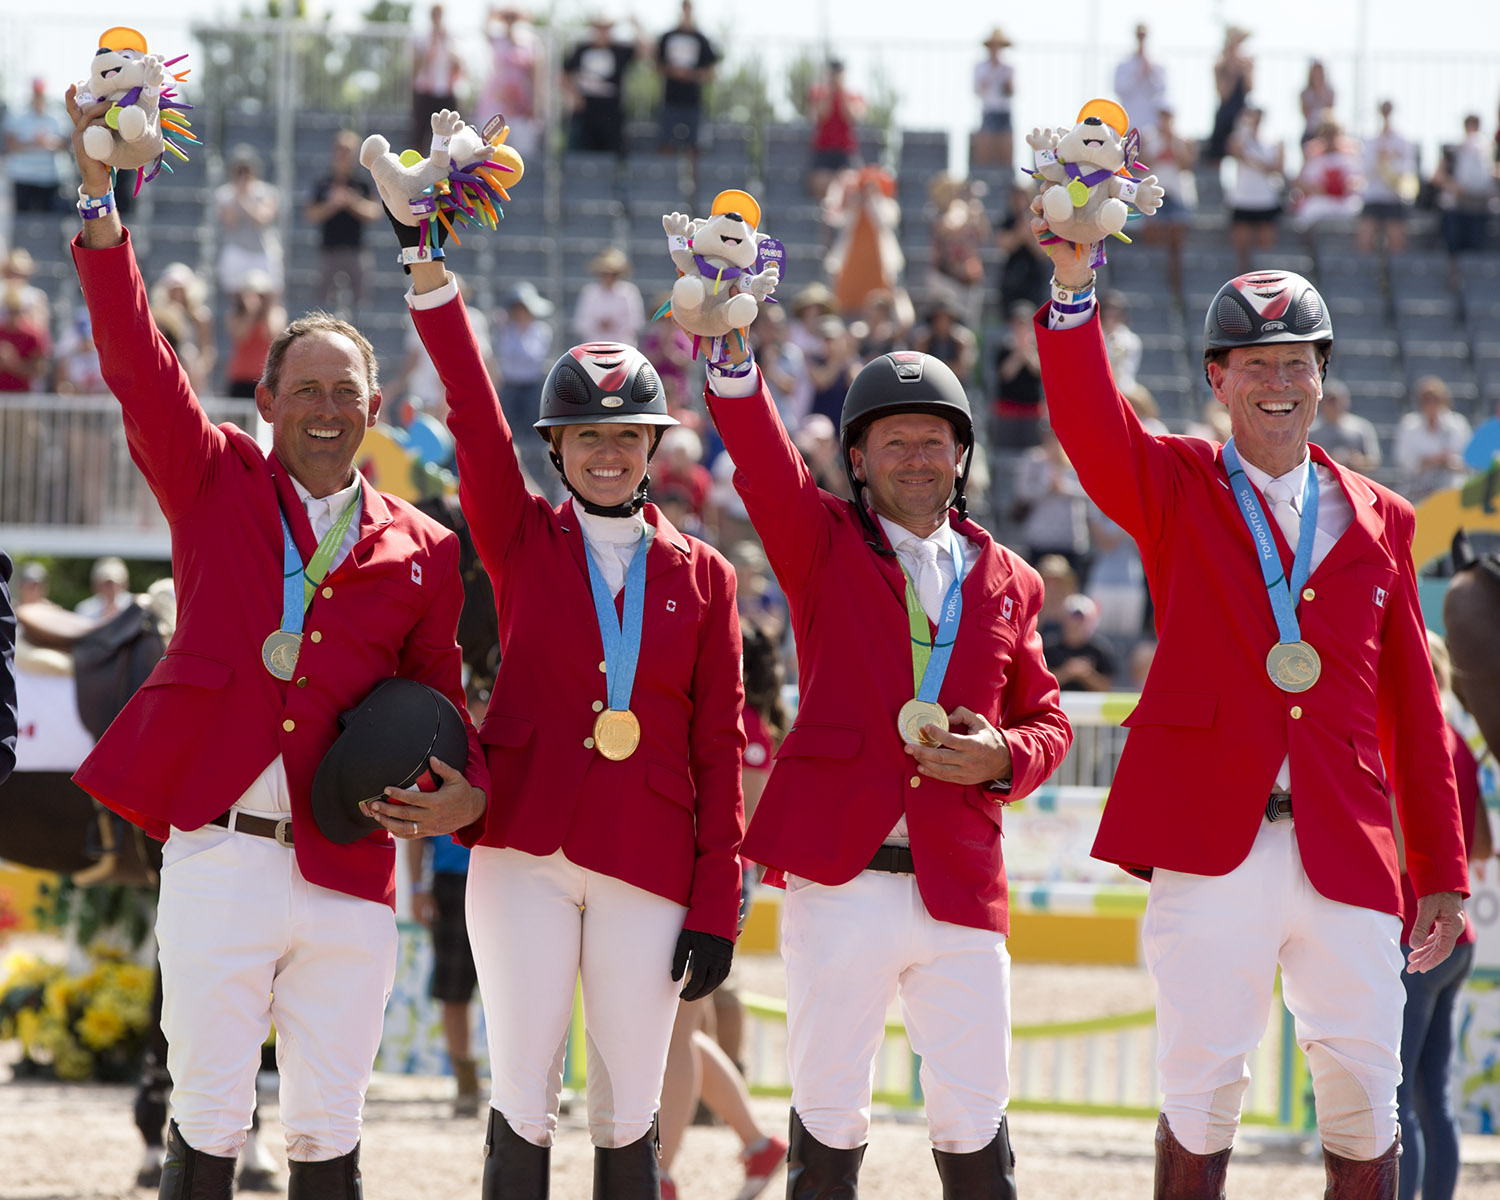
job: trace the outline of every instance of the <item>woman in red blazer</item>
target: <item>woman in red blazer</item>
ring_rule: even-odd
[[[728,973],[737,923],[742,816],[740,643],[733,570],[715,550],[678,532],[646,498],[648,460],[669,417],[658,375],[637,349],[614,343],[589,343],[565,353],[544,382],[537,425],[571,495],[556,508],[526,490],[508,425],[479,353],[454,282],[438,263],[412,264],[412,317],[445,386],[457,448],[461,502],[497,597],[503,659],[480,737],[495,775],[493,804],[483,821],[458,835],[475,847],[469,872],[468,915],[494,1071],[483,1196],[544,1197],[565,1042],[580,970],[588,1034],[589,1115],[596,1152],[595,1196],[654,1198],[658,1193],[654,1123],[677,998],[707,995]]]

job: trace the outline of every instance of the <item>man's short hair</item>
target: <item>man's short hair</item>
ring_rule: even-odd
[[[344,336],[356,345],[364,360],[369,393],[373,396],[379,391],[377,359],[372,344],[358,329],[348,322],[325,312],[318,311],[307,314],[290,323],[272,342],[267,353],[261,383],[274,394],[277,390],[284,358],[291,344],[305,335],[326,332]]]

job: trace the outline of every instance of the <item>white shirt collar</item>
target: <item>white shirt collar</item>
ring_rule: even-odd
[[[632,545],[644,535],[645,523],[643,512],[630,517],[607,517],[589,513],[576,504],[574,508],[583,533],[587,540],[596,545]]]
[[[1247,476],[1263,494],[1268,483],[1275,481],[1284,481],[1292,485],[1292,494],[1300,499],[1306,483],[1306,473],[1311,463],[1310,452],[1305,452],[1303,460],[1290,471],[1274,478],[1265,471],[1242,457],[1240,461]]]
[[[951,525],[946,521],[929,536],[922,538],[911,531],[881,515],[875,514],[893,548],[899,549],[903,544],[911,540],[917,540],[929,542],[941,552],[948,554],[951,560],[952,554],[950,535]]]
[[[314,505],[324,506],[331,512],[342,512],[344,507],[360,490],[360,477],[356,471],[354,481],[344,488],[325,497],[315,497],[288,471],[288,475],[305,510],[310,514],[315,511]]]

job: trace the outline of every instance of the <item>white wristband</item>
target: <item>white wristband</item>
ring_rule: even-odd
[[[668,235],[667,240],[669,248],[669,252],[686,251],[690,250],[689,240],[686,236],[680,235]]]
[[[430,154],[435,155],[441,152],[445,153],[449,151],[452,138],[450,135],[442,135],[434,134],[431,140],[430,149]]]
[[[1035,165],[1038,171],[1048,166],[1057,164],[1058,160],[1056,152],[1054,150],[1046,148],[1040,148],[1035,151]]]
[[[1128,203],[1134,203],[1139,189],[1139,185],[1137,181],[1123,178],[1120,178],[1120,199]]]
[[[1091,299],[1095,288],[1096,277],[1092,275],[1088,282],[1076,287],[1067,287],[1059,284],[1054,277],[1051,286],[1051,295],[1053,300],[1059,304],[1066,305],[1081,304]]]

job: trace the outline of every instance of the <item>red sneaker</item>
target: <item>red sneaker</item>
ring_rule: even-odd
[[[764,1144],[758,1151],[742,1153],[746,1177],[743,1185],[734,1200],[751,1200],[760,1195],[786,1161],[789,1143],[772,1135],[765,1140]]]

